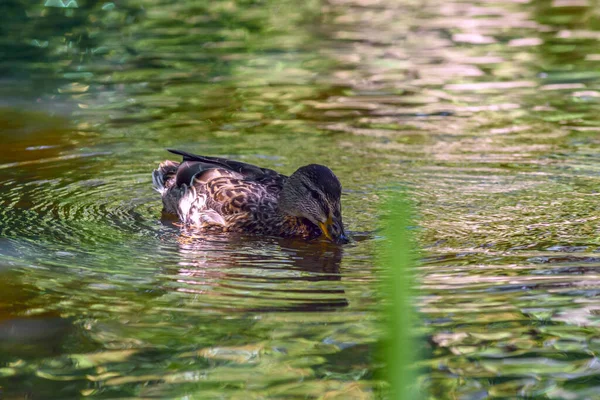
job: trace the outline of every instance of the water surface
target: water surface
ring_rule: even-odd
[[[9,0],[0,6],[7,21],[1,28],[0,147],[0,388],[6,398],[381,398],[385,392],[374,351],[381,339],[376,257],[381,199],[407,189],[417,203],[418,239],[424,250],[418,302],[425,329],[422,385],[438,399],[529,398],[592,399],[599,389],[598,334],[600,303],[598,220],[598,77],[600,23],[595,7],[576,1],[433,2],[352,0],[260,2],[136,0],[119,1],[47,1],[43,4]],[[355,243],[343,247],[297,241],[221,235],[191,238],[161,216],[160,198],[151,188],[150,171],[167,156],[167,146],[233,158],[290,173],[300,165],[314,162],[329,165],[344,183],[343,215]]]

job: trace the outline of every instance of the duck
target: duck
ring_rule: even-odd
[[[167,149],[170,153],[182,156],[182,162],[165,160],[152,173],[153,188],[161,195],[164,212],[178,217],[182,224],[206,232],[230,232],[312,240],[322,237],[337,244],[349,243],[349,239],[345,231],[341,211],[341,201],[342,185],[331,169],[323,165],[313,164],[302,166],[288,177],[271,169],[224,158],[198,155],[179,150]]]

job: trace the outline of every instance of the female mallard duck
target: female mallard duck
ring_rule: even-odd
[[[152,174],[154,188],[161,193],[165,212],[177,214],[182,222],[202,229],[226,232],[239,232],[310,239],[323,235],[330,240],[339,243],[348,243],[343,226],[341,212],[341,184],[330,169],[322,165],[312,164],[300,168],[289,177],[272,170],[222,158],[201,156],[175,150],[168,151],[183,156],[183,162],[164,161]]]

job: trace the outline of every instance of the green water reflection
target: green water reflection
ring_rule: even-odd
[[[438,399],[529,398],[595,398],[598,389],[599,240],[597,208],[599,174],[597,117],[599,106],[600,21],[597,6],[579,1],[432,2],[375,0],[283,1],[202,1],[198,0],[46,1],[4,0],[0,6],[5,21],[0,26],[0,276],[0,395],[9,398],[383,398],[375,349],[381,337],[375,254],[379,239],[379,208],[383,195],[407,188],[417,203],[419,241],[425,250],[418,303],[427,336],[422,384]],[[343,213],[355,242],[343,248],[285,240],[214,236],[191,239],[162,217],[160,200],[151,187],[150,171],[167,156],[167,146],[234,158],[290,173],[299,165],[314,162],[330,165],[344,184]]]

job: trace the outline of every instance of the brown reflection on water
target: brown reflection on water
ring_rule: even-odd
[[[54,162],[60,159],[60,155],[71,151],[77,146],[78,141],[73,139],[71,122],[66,117],[53,117],[44,112],[24,111],[14,109],[2,108],[0,112],[0,151],[0,168],[6,174],[12,168],[18,168],[22,165],[37,163],[41,164]]]

